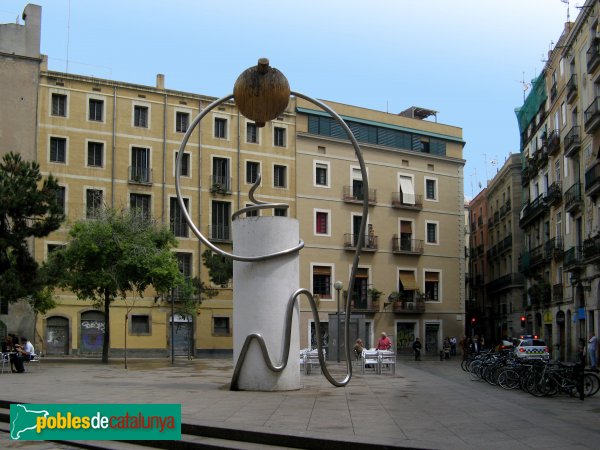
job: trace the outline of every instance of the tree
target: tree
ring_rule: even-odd
[[[184,279],[179,270],[175,254],[170,250],[178,245],[175,237],[167,228],[158,226],[154,221],[126,211],[117,211],[110,209],[102,209],[96,219],[78,222],[70,229],[70,240],[65,248],[52,253],[48,266],[57,286],[69,289],[76,294],[79,299],[92,300],[96,307],[103,309],[105,324],[102,358],[103,364],[108,362],[110,335],[110,306],[117,297],[126,298],[128,294],[143,296],[145,289],[151,286],[158,292],[167,292],[174,287],[184,283]]]
[[[219,254],[216,254],[209,250],[205,250],[202,254],[203,261],[209,272],[209,277],[212,283],[222,287],[226,287],[233,276],[233,264],[232,260]]]
[[[2,157],[0,164],[0,295],[3,301],[12,302],[22,298],[28,298],[35,310],[36,304],[43,296],[45,285],[45,279],[40,273],[38,265],[29,251],[28,239],[44,237],[59,228],[64,219],[62,207],[56,199],[60,188],[55,177],[49,175],[43,182],[38,163],[22,160],[19,154],[9,153]]]

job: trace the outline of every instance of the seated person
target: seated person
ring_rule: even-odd
[[[25,372],[24,365],[24,361],[31,360],[34,355],[34,346],[30,343],[26,337],[21,337],[21,344],[16,344],[15,349],[16,353],[13,355],[11,355],[11,363],[14,367],[14,372],[21,373]]]
[[[11,335],[7,335],[2,343],[1,350],[2,348],[2,353],[7,353],[13,350],[12,336]]]

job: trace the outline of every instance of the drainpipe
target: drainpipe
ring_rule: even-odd
[[[167,107],[168,95],[165,91],[164,97],[163,118],[163,160],[162,167],[163,165],[162,194],[162,201],[161,222],[164,226],[165,222],[166,206],[166,188],[167,166]]]
[[[117,110],[117,88],[115,85],[113,88],[113,113],[112,136],[112,153],[111,176],[111,208],[114,208],[115,200],[115,179],[116,163],[115,159],[116,151],[116,132]]]
[[[240,133],[240,113],[238,109],[237,116],[237,208],[236,210],[241,208],[240,197],[240,180],[241,162]]]

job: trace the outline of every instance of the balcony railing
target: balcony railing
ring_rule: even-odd
[[[217,175],[211,175],[211,181],[210,192],[212,193],[227,194],[232,194],[231,185],[232,185],[230,177]]]
[[[585,175],[585,194],[594,198],[597,196],[600,191],[600,162],[596,161],[590,168],[586,170]]]
[[[494,217],[490,217],[489,219],[488,217],[488,222],[487,224],[489,229],[493,228],[495,224],[493,218]]]
[[[349,186],[343,186],[343,199],[345,202],[356,203],[362,202],[366,193],[363,187]],[[368,201],[371,205],[376,203],[376,189],[369,188],[368,197]]]
[[[571,156],[580,150],[581,143],[580,134],[580,125],[574,125],[564,137],[564,152],[565,156],[569,157]]]
[[[414,204],[410,204],[403,202],[403,197],[401,192],[393,192],[392,195],[392,207],[397,208],[404,209],[421,210],[423,206],[422,195],[415,195],[415,200]],[[475,222],[472,222],[472,229],[474,229]]]
[[[519,273],[511,273],[500,277],[494,280],[487,284],[487,289],[489,293],[497,292],[511,287],[515,285],[523,285],[523,275]]]
[[[567,101],[570,103],[577,98],[578,89],[577,78],[577,74],[572,74],[569,79],[569,80],[566,85],[567,93]]]
[[[552,302],[557,303],[561,303],[563,300],[563,284],[561,283],[557,283],[552,286]]]
[[[550,92],[550,101],[553,102],[554,102],[555,99],[557,94],[557,84],[558,83],[554,82],[551,87]]]
[[[135,184],[139,184],[152,185],[152,169],[148,167],[138,166],[129,166],[129,183]]]
[[[378,236],[369,235],[365,235],[362,248],[363,251],[377,251],[378,247]],[[344,236],[344,248],[347,250],[355,250],[358,244],[359,234],[353,234],[345,233]]]
[[[560,146],[560,130],[554,130],[548,135],[547,142],[547,146],[546,163],[547,161],[547,155],[553,155],[559,152]]]
[[[479,216],[477,220],[477,222],[478,226],[482,226],[483,224],[483,217],[481,216]]]
[[[538,217],[549,209],[548,206],[544,200],[544,196],[545,195],[541,194],[532,201],[527,203],[525,207],[522,211],[520,219],[520,225],[523,227],[530,223]]]
[[[400,238],[395,234],[392,239],[392,250],[394,253],[405,254],[409,254],[418,255],[423,254],[423,240]]]
[[[594,38],[591,43],[586,53],[587,55],[587,70],[589,74],[593,73],[600,63],[600,38]]]
[[[543,263],[547,261],[546,257],[545,248],[543,244],[530,249],[530,268],[534,268]]]
[[[565,206],[565,210],[568,212],[574,212],[578,210],[581,206],[582,201],[581,188],[581,182],[576,182],[565,192],[564,196]]]
[[[208,233],[210,241],[223,242],[230,242],[232,238],[231,235],[231,227],[228,225],[209,225],[208,229],[210,233]]]
[[[393,309],[395,313],[410,314],[421,314],[425,312],[426,310],[425,298],[421,297],[416,297],[411,300],[409,299],[406,300],[401,298],[394,302]]]
[[[583,258],[583,246],[575,246],[568,249],[564,254],[563,266],[565,270],[572,269],[576,268],[582,264]]]
[[[555,182],[550,185],[546,194],[544,198],[546,204],[551,205],[559,204],[562,199],[562,191],[560,182]]]
[[[589,239],[584,240],[583,245],[583,256],[586,262],[590,263],[600,260],[600,234],[596,234],[596,236],[588,238]]]
[[[544,244],[545,258],[550,259],[552,258],[557,259],[563,256],[563,241],[561,236],[557,236],[550,239]]]
[[[597,96],[593,101],[589,107],[585,110],[584,115],[584,129],[586,133],[591,134],[597,129],[600,124],[600,96]]]
[[[525,252],[519,257],[518,262],[518,267],[520,272],[522,273],[526,273],[529,271],[531,264],[531,257],[529,252]]]

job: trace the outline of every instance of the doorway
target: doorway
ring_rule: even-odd
[[[430,355],[436,355],[439,350],[439,341],[440,323],[427,323],[425,326],[425,354]]]
[[[169,340],[173,337],[174,356],[186,356],[188,357],[193,355],[193,324],[192,315],[183,314],[185,315],[178,314],[174,315],[175,320],[170,319]],[[174,331],[172,329],[174,325]],[[169,346],[169,352],[171,349]]]
[[[53,316],[47,318],[46,323],[45,348],[45,353],[48,355],[67,355],[69,352],[69,320],[63,317]]]

